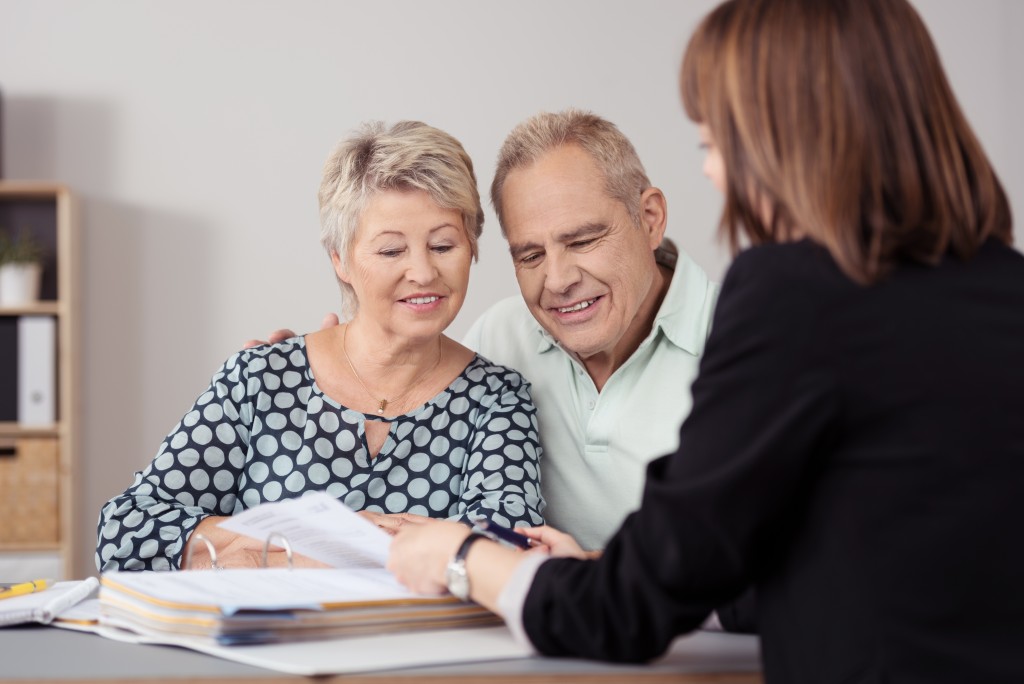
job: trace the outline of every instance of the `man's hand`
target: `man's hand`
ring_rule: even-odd
[[[257,346],[269,344],[275,344],[296,336],[295,332],[289,329],[279,329],[270,333],[268,340],[251,339],[244,343],[243,349],[248,349]],[[320,330],[325,330],[340,324],[338,314],[330,313],[325,316],[322,320]]]

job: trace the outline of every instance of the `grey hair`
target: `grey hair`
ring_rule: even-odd
[[[482,231],[484,218],[471,159],[457,139],[442,131],[419,121],[401,121],[389,127],[380,121],[366,122],[353,134],[339,143],[326,161],[318,194],[321,227],[320,240],[328,254],[337,254],[343,267],[348,268],[348,250],[357,231],[360,217],[370,199],[377,193],[390,190],[424,190],[440,208],[460,210],[474,260],[478,253],[477,241]],[[349,319],[359,307],[353,288],[339,279],[343,315]]]
[[[641,225],[641,194],[652,185],[633,145],[614,124],[590,112],[572,108],[557,113],[541,112],[518,124],[507,136],[500,150],[494,179],[491,186],[491,200],[497,214],[503,236],[507,237],[502,200],[503,187],[509,173],[532,164],[547,152],[565,145],[576,144],[594,159],[603,174],[608,195],[624,204],[635,225]]]

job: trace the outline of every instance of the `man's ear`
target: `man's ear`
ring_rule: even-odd
[[[342,264],[339,255],[335,250],[331,250],[330,256],[334,270],[339,280],[350,285],[350,281],[347,274],[347,271]]]
[[[643,191],[640,202],[642,227],[647,231],[648,240],[652,250],[656,249],[663,239],[667,224],[667,201],[662,191],[654,186]]]

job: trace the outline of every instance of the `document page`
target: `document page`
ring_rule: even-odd
[[[390,536],[331,496],[323,492],[314,492],[299,498],[264,504],[235,515],[218,525],[230,531],[264,541],[273,534],[282,535],[291,547],[292,551],[339,568],[382,567],[386,564],[390,542]],[[280,539],[276,536],[270,539],[272,546],[283,547]]]

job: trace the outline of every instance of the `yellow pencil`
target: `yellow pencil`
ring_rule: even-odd
[[[4,586],[0,585],[0,599],[12,598],[12,597],[39,592],[44,590],[53,584],[53,580],[45,579],[40,579],[32,581]]]

